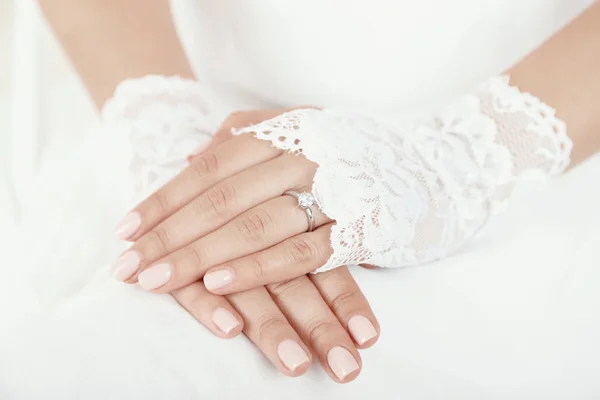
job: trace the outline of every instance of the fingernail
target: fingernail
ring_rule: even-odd
[[[233,330],[240,324],[237,318],[228,310],[224,308],[217,308],[213,313],[212,320],[219,329],[226,334],[230,333]]]
[[[210,142],[206,142],[206,143],[200,145],[193,150],[190,154],[192,157],[197,155],[203,152],[208,146]]]
[[[140,262],[140,258],[136,251],[128,251],[119,257],[115,263],[113,270],[113,276],[116,280],[123,281],[128,279],[135,274],[139,267]]]
[[[358,345],[362,345],[377,336],[377,332],[373,325],[369,320],[369,319],[361,315],[354,315],[348,322],[348,328],[352,336]]]
[[[133,212],[126,215],[122,221],[118,224],[115,230],[115,233],[118,238],[122,240],[125,240],[132,236],[138,230],[141,225],[141,218],[140,214],[136,212]]]
[[[344,348],[339,346],[331,349],[327,355],[328,363],[330,367],[339,380],[343,380],[349,375],[360,368],[357,362],[350,352]]]
[[[302,348],[298,343],[291,339],[286,339],[279,344],[277,351],[278,356],[284,365],[291,371],[295,371],[299,367],[310,361],[307,355]]]
[[[205,275],[203,279],[205,286],[208,290],[213,290],[221,288],[229,284],[233,281],[233,272],[228,269],[224,269],[220,270],[214,271]]]
[[[160,287],[164,285],[171,279],[172,275],[172,268],[170,264],[162,263],[164,264],[158,264],[149,268],[144,270],[138,277],[138,280],[141,287],[146,290],[153,290]]]

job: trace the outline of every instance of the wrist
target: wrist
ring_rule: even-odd
[[[149,170],[160,170],[162,176],[173,176],[185,166],[185,161],[190,152],[199,145],[211,139],[218,125],[203,87],[196,81],[175,76],[150,75],[140,78],[125,80],[119,84],[114,94],[106,103],[101,112],[101,119],[105,134],[112,135],[131,150],[132,165],[130,170],[136,177],[135,181],[141,184],[135,191],[140,195],[148,194],[155,188],[156,179],[149,175],[145,176]]]

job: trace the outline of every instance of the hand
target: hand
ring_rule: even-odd
[[[303,276],[284,283],[276,284],[222,297],[212,294],[205,289],[201,281],[173,291],[174,298],[197,319],[218,336],[227,338],[236,336],[242,330],[283,374],[290,376],[300,376],[308,370],[312,360],[311,351],[315,354],[323,368],[334,381],[341,383],[350,382],[359,375],[363,363],[356,348],[364,349],[371,346],[378,340],[379,326],[367,301],[346,268],[339,268],[317,275]],[[240,313],[235,312],[232,306]]]
[[[378,340],[379,326],[367,302],[346,268],[338,268],[337,270],[311,277],[302,276],[284,284],[276,284],[223,298],[208,292],[202,282],[196,282],[181,289],[174,290],[172,294],[192,315],[217,335],[223,337],[234,337],[243,329],[247,335],[284,374],[292,376],[302,375],[311,363],[304,356],[307,347],[312,349],[329,375],[338,382],[349,382],[357,376],[360,370],[361,361],[356,348],[368,348]],[[148,264],[147,257],[129,251],[121,260],[118,274],[122,279],[136,272],[131,272],[131,265],[139,264],[135,269]],[[217,134],[216,139],[206,151],[229,139],[235,118],[230,118]],[[260,114],[262,118],[272,118],[276,113]],[[261,121],[254,113],[249,123]],[[288,348],[287,353],[280,353],[280,345],[282,350]],[[133,262],[127,262],[133,255]],[[234,311],[238,310],[242,317]],[[298,338],[305,342],[306,346]]]
[[[156,293],[167,293],[203,278],[207,289],[218,294],[234,293],[299,277],[324,265],[332,253],[329,240],[332,223],[316,206],[312,207],[316,229],[312,232],[306,232],[308,225],[307,215],[298,205],[296,198],[281,195],[287,190],[310,191],[317,166],[303,157],[281,152],[265,142],[248,135],[243,135],[225,141],[195,157],[189,167],[143,202],[125,218],[118,230],[121,238],[136,241],[129,251],[124,255],[117,276],[131,283],[138,281],[143,288]],[[278,115],[282,110],[236,113],[229,117],[219,131],[230,132],[232,128],[246,126]]]

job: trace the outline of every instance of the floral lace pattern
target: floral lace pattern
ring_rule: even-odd
[[[319,165],[313,184],[313,193],[321,210],[336,222],[331,235],[332,256],[318,272],[349,264],[371,264],[383,267],[400,267],[430,262],[454,252],[481,230],[491,216],[510,198],[513,188],[526,177],[540,179],[560,173],[568,166],[572,144],[567,135],[565,124],[555,116],[555,111],[536,98],[510,86],[508,77],[495,77],[480,86],[475,92],[460,99],[434,116],[413,121],[394,118],[368,116],[336,109],[292,111],[250,127],[235,131],[236,135],[251,133],[281,149],[305,156]]]
[[[568,165],[572,145],[566,133],[566,125],[555,116],[555,111],[538,99],[511,86],[507,77],[495,77],[486,82],[473,93],[463,97],[434,116],[414,120],[367,115],[336,109],[315,109],[295,110],[233,133],[238,134],[251,133],[281,149],[306,157],[319,165],[313,184],[313,193],[320,209],[336,222],[331,235],[332,256],[318,272],[349,264],[372,264],[383,267],[398,267],[424,263],[441,258],[455,251],[480,231],[489,219],[510,197],[514,187],[526,178],[542,179],[562,172]],[[200,85],[196,82],[176,77],[149,76],[123,82],[102,111],[105,129],[112,134],[126,139],[130,146],[132,175],[139,198],[147,196],[182,170],[186,166],[185,157],[199,144],[210,139],[218,126],[213,117]]]
[[[218,122],[213,117],[209,102],[205,99],[204,90],[197,82],[177,77],[147,76],[139,79],[133,79],[122,82],[116,90],[114,95],[103,108],[101,115],[106,133],[127,139],[131,160],[131,171],[137,198],[141,199],[152,193],[186,167],[186,158],[198,145],[211,139],[218,126]]]

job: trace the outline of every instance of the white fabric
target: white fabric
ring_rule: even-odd
[[[403,119],[390,115],[371,116],[355,111],[332,109],[297,109],[260,123],[234,131],[234,135],[251,134],[278,148],[309,159],[318,165],[312,188],[318,207],[336,223],[331,234],[332,257],[315,272],[322,272],[344,265],[370,264],[382,267],[400,267],[426,263],[443,258],[463,246],[477,234],[509,199],[516,185],[520,183],[531,184],[531,176],[542,179],[559,174],[568,166],[572,143],[567,135],[565,123],[554,116],[556,111],[531,95],[510,86],[508,77],[493,77],[470,93],[454,101],[435,114],[419,118]],[[209,140],[217,125],[201,83],[176,77],[148,76],[122,82],[101,112],[106,133],[129,139],[132,162],[130,170],[138,200],[148,195],[179,172],[186,155],[200,142]]]
[[[118,145],[127,151],[132,164],[122,172],[130,174],[135,195],[138,201],[152,193],[182,170],[186,164],[185,159],[198,145],[208,142],[219,126],[218,119],[211,110],[211,105],[202,87],[195,82],[177,77],[149,76],[138,79],[126,80],[119,85],[113,97],[107,101],[101,112],[103,134],[125,139]]]
[[[327,271],[343,265],[371,264],[382,267],[398,267],[416,265],[441,259],[463,246],[481,230],[504,203],[508,201],[515,186],[527,176],[544,179],[564,171],[568,165],[572,143],[567,135],[565,123],[555,117],[555,111],[533,96],[510,86],[508,77],[494,77],[482,84],[476,91],[458,99],[433,116],[402,120],[389,115],[381,116],[364,115],[356,111],[329,109],[301,109],[288,112],[269,120],[238,130],[234,134],[252,134],[280,149],[304,156],[318,165],[312,188],[317,204],[324,213],[336,222],[331,234],[332,257],[317,272]]]
[[[123,172],[131,160],[112,139],[93,137],[73,152],[56,145],[36,185],[38,201],[33,201],[19,230],[0,230],[4,243],[0,285],[0,397],[8,399],[56,398],[77,399],[249,398],[408,399],[492,399],[497,398],[594,399],[600,391],[597,379],[599,370],[600,304],[600,247],[600,188],[597,184],[600,163],[597,158],[551,183],[546,191],[516,202],[488,233],[461,254],[421,268],[375,272],[357,269],[353,271],[384,327],[380,343],[363,354],[364,370],[359,380],[347,386],[335,385],[316,368],[306,377],[291,379],[278,374],[244,337],[229,342],[214,338],[166,296],[155,296],[113,282],[106,266],[121,249],[110,233],[113,226],[128,208],[132,189]],[[381,30],[381,9],[390,2],[360,2],[366,9],[351,11],[361,17],[360,40],[345,50],[328,44],[353,33],[357,26],[338,2],[220,1],[196,15],[193,9],[176,11],[189,48],[208,83],[218,89],[220,117],[239,107],[308,104],[355,107],[371,98],[375,109],[409,107],[459,91],[498,72],[574,14],[585,3],[568,0],[519,2],[511,0],[439,2],[424,2],[394,1],[401,14],[389,12],[390,20],[399,22]],[[63,98],[60,90],[52,103],[63,107],[62,121],[81,110],[81,97]],[[390,36],[402,49],[398,53],[372,44]],[[381,55],[384,70],[373,72],[371,58],[356,55]],[[191,35],[182,18],[189,18],[206,35]],[[344,69],[333,69],[329,51]],[[264,47],[276,31],[272,50]],[[319,23],[298,31],[308,20]],[[311,47],[317,37],[327,45]],[[214,66],[210,72],[198,58]],[[353,63],[341,55],[354,54]],[[69,136],[81,126],[70,126]],[[352,86],[351,94],[338,89]],[[284,24],[276,23],[289,12]],[[332,20],[339,30],[331,32]]]

